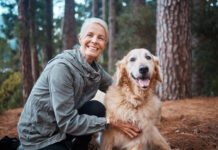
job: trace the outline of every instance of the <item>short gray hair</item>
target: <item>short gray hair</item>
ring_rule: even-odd
[[[109,37],[109,33],[107,23],[103,20],[102,19],[93,17],[94,18],[89,18],[85,20],[80,30],[80,32],[78,36],[80,37],[78,38],[81,38],[85,32],[86,28],[91,24],[95,23],[98,24],[104,28],[106,34],[106,38],[105,41],[107,42]]]

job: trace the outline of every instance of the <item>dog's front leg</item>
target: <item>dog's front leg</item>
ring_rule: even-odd
[[[102,142],[100,146],[100,150],[112,150],[114,144],[113,141],[113,137],[109,135],[111,134],[108,133],[108,131],[105,131],[103,134]]]
[[[137,144],[139,145],[136,145],[133,147],[127,150],[144,150],[145,148],[146,147],[142,144]]]
[[[169,145],[164,138],[160,133],[156,127],[154,126],[152,131],[151,142],[153,144],[156,146],[158,146],[158,149],[161,150],[171,150],[170,146]]]

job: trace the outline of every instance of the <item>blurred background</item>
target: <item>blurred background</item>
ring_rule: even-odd
[[[159,96],[164,100],[175,100],[188,97],[211,96],[218,96],[218,8],[218,0],[115,0],[0,0],[0,111],[14,107],[23,106],[33,86],[47,62],[57,54],[78,44],[77,35],[84,20],[91,17],[98,17],[103,19],[108,23],[110,35],[107,47],[99,62],[112,76],[115,71],[115,67],[116,61],[120,59],[130,50],[134,48],[148,48],[152,53],[160,58],[160,64],[163,71],[163,82],[159,88]]]

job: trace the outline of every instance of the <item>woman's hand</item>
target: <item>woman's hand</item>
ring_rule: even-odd
[[[119,121],[120,120],[115,120],[111,118],[106,120],[108,120],[110,126],[118,129],[125,133],[128,137],[133,138],[137,137],[140,133],[141,131],[141,130],[131,124],[131,123]]]

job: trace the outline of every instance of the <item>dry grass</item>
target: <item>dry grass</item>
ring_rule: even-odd
[[[161,124],[157,127],[159,127],[162,134],[167,139],[170,144],[172,149],[179,150],[218,150],[218,97],[214,98],[200,98],[186,99],[175,101],[166,101],[163,103],[162,114],[162,119]],[[15,109],[9,110],[0,115],[0,138],[4,136],[17,137],[17,132],[16,127],[19,116],[22,108]]]

